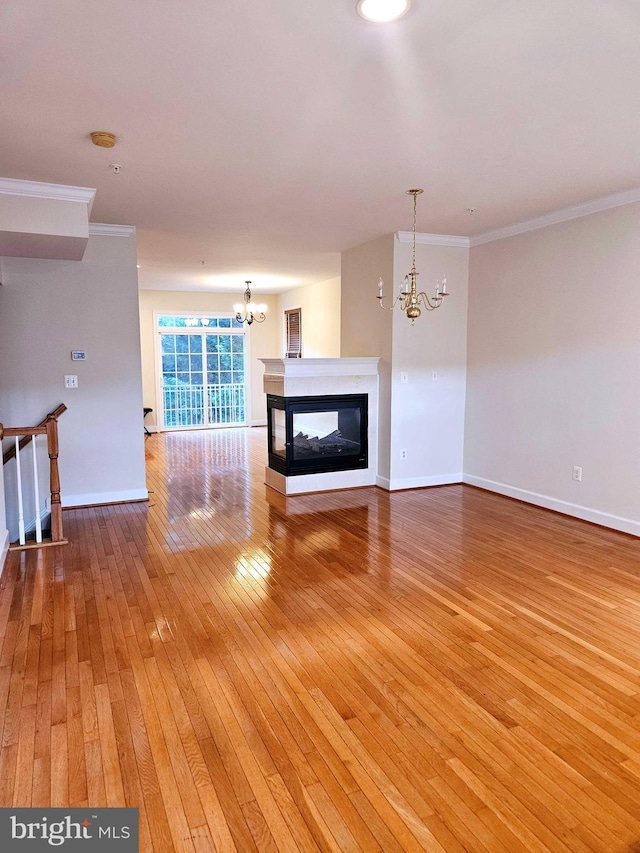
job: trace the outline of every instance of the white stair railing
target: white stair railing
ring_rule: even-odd
[[[32,447],[32,465],[33,481],[34,505],[36,509],[35,516],[35,540],[38,544],[42,543],[42,533],[41,518],[39,510],[40,502],[38,475],[38,469],[36,443],[35,435],[31,443]]]
[[[52,412],[39,424],[33,427],[17,427],[7,428],[0,424],[0,439],[13,437],[16,442],[3,455],[3,464],[7,464],[10,460],[15,459],[17,513],[18,521],[18,544],[11,547],[26,547],[25,501],[24,496],[28,484],[24,482],[21,454],[28,443],[32,443],[32,486],[30,494],[33,498],[34,516],[35,545],[52,544],[62,544],[66,542],[63,534],[58,461],[58,444],[57,419],[67,408],[62,404]],[[49,479],[51,526],[51,539],[43,543],[40,501],[40,492],[36,440],[39,435],[46,436],[46,447],[49,460]]]

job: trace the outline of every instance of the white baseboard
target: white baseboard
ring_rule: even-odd
[[[5,529],[3,532],[0,532],[0,575],[4,566],[7,554],[8,554],[10,542],[9,531]]]
[[[640,522],[635,521],[533,492],[471,475],[465,474],[462,482],[484,489],[590,522],[636,536],[640,537]]]
[[[248,426],[253,427],[266,427],[267,423],[266,419],[262,420],[249,421]],[[159,433],[163,432],[158,425],[154,425],[148,424],[146,427],[147,431],[151,433]],[[201,427],[185,427],[184,430],[195,429],[204,429]],[[163,430],[167,432],[177,430],[169,429],[171,430]]]
[[[265,484],[284,495],[297,495],[333,491],[350,490],[375,485],[373,472],[368,469],[354,469],[343,471],[321,472],[303,475],[286,476],[266,466],[265,471]]]
[[[93,493],[89,493],[73,495],[61,495],[62,508],[67,508],[129,502],[144,501],[148,500],[148,489],[134,489],[114,492]]]
[[[44,527],[48,521],[51,514],[50,507],[50,499],[47,497],[45,506],[40,510],[40,524]],[[33,533],[36,529],[36,520],[34,519],[25,524],[25,533],[28,534]]]
[[[389,491],[412,489],[443,485],[460,484],[463,480],[463,475],[460,473],[447,474],[427,477],[405,478],[396,478],[392,479],[376,476],[376,485]]]

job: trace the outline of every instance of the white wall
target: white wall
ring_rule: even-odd
[[[429,312],[423,309],[421,316],[413,323],[397,308],[393,313],[393,344],[390,463],[390,481],[386,486],[393,489],[462,482],[463,464],[468,286],[468,248],[417,244],[416,249],[416,268],[419,272],[418,289],[434,295],[436,283],[446,272],[449,294],[441,308]],[[412,245],[395,240],[394,250],[395,283],[401,282],[411,267]],[[406,460],[400,458],[402,449],[408,451]],[[401,373],[407,373],[407,383],[401,382]]]
[[[6,515],[3,466],[0,465],[0,574],[4,564],[10,541],[9,533],[6,522]]]
[[[339,277],[290,290],[280,296],[278,308],[280,327],[280,350],[277,355],[284,358],[286,347],[286,336],[283,311],[294,308],[300,308],[302,321],[302,354],[304,358],[332,358],[340,356],[340,330],[341,282]]]
[[[175,291],[141,290],[139,294],[143,392],[144,406],[151,407],[154,411],[147,419],[147,426],[158,424],[158,407],[156,387],[156,369],[154,343],[154,311],[172,312],[231,312],[234,304],[242,301],[242,294]],[[267,305],[267,319],[262,323],[253,323],[247,333],[247,362],[249,370],[249,405],[248,420],[251,425],[266,424],[266,397],[264,393],[262,380],[264,369],[258,359],[276,357],[280,355],[279,337],[280,333],[278,303],[277,297],[272,295],[254,294],[256,301]]]
[[[89,201],[96,191],[90,189],[57,187],[58,190],[73,191],[77,200],[21,195],[26,184],[40,193],[47,193],[57,189],[52,185],[15,181],[3,177],[0,181],[0,254],[16,257],[81,260],[86,250],[89,234]]]
[[[411,266],[411,243],[401,243],[393,234],[343,252],[342,259],[342,356],[380,356],[380,403],[378,484],[388,490],[462,481],[466,354],[468,249],[418,244],[416,252],[416,266],[419,272],[419,287],[432,293],[437,280],[446,272],[451,293],[443,307],[434,312],[425,312],[413,323],[397,308],[392,312],[381,310],[377,300],[379,276],[385,280],[386,305],[397,295],[400,283]],[[407,460],[400,460],[400,450],[407,450]],[[408,374],[408,383],[400,383],[403,372]],[[432,380],[434,370],[439,378]]]
[[[634,204],[478,246],[471,249],[468,350],[468,380],[464,471],[469,482],[640,535],[640,409],[639,400],[640,354],[640,239],[640,206]],[[572,466],[582,466],[583,482],[572,481]]]
[[[379,357],[378,464],[377,475],[388,480],[390,476],[391,409],[391,371],[393,354],[392,315],[380,309],[377,298],[378,281],[381,276],[389,285],[393,280],[394,236],[390,234],[378,239],[352,248],[341,254],[341,357]]]
[[[61,491],[63,506],[146,498],[143,432],[135,237],[91,237],[83,261],[42,260],[7,258],[2,261],[3,285],[0,289],[0,419],[7,427],[34,425],[63,401],[69,408],[59,421]],[[64,389],[64,374],[77,374],[79,387],[73,391]],[[86,350],[87,362],[71,362],[71,350]]]

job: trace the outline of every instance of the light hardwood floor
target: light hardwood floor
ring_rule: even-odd
[[[70,546],[10,555],[1,578],[0,605],[0,806],[139,806],[142,851],[465,851],[493,853],[640,850],[640,541],[471,488],[455,486],[390,494],[375,488],[286,499],[263,486],[266,432],[255,429],[156,435],[147,440],[150,503],[65,511],[64,520]]]

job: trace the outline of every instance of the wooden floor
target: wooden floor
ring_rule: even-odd
[[[255,429],[153,435],[147,442],[150,503],[67,511],[64,518],[70,546],[9,555],[0,590],[0,806],[139,806],[142,851],[468,851],[472,852],[640,851],[640,541],[462,485],[390,494],[375,488],[286,499],[263,486],[266,433]]]

